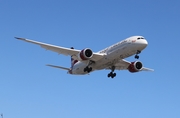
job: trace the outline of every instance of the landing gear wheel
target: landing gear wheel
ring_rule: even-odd
[[[135,55],[135,59],[139,59],[139,56],[137,55]]]
[[[110,72],[108,75],[108,77],[114,78],[116,75],[116,73]]]
[[[114,72],[113,77],[116,77],[116,73],[115,74]]]
[[[86,68],[88,67],[84,68],[84,72],[85,72],[89,69]]]
[[[92,71],[92,67],[88,67],[96,62],[89,60],[88,64],[87,65],[84,69],[85,70],[83,71],[88,73]]]
[[[108,75],[108,78],[111,77],[110,72]]]
[[[92,71],[92,67],[89,67],[87,73],[88,71],[88,73]]]
[[[108,75],[107,74],[108,78],[110,77],[113,78],[117,75],[116,74],[115,72],[114,74],[115,66],[113,66],[111,67],[111,71]]]
[[[139,54],[142,52],[140,50],[137,50],[135,57],[135,59],[139,59],[138,53]]]
[[[92,67],[88,67],[88,66],[84,68],[84,72],[88,72],[88,73],[92,71]]]

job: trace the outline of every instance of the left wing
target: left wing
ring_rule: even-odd
[[[78,58],[78,54],[82,51],[80,50],[67,48],[54,45],[44,43],[36,41],[23,38],[14,37],[16,38],[16,39],[31,43],[36,44],[42,47],[43,48],[47,49],[45,50],[50,50],[58,53],[59,54],[68,55],[66,56],[70,55],[68,56],[73,56],[74,59],[79,60]],[[93,52],[93,57],[89,60],[96,61],[97,61],[104,57],[104,54],[94,53]]]
[[[128,70],[129,65],[132,63],[123,59],[121,60],[120,60],[114,65],[116,70]],[[149,68],[143,67],[138,71],[154,71],[154,70]],[[111,67],[106,68],[109,69],[111,69]]]

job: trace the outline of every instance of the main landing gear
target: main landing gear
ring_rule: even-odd
[[[92,67],[88,67],[94,63],[96,62],[90,60],[88,63],[88,65],[84,68],[84,72],[87,72],[88,73],[92,71]]]
[[[84,72],[88,72],[88,73],[92,71],[92,67],[85,66],[87,67],[84,68]]]
[[[138,54],[142,53],[140,52],[142,51],[137,50],[135,57],[135,59],[139,59],[139,58]]]
[[[116,73],[110,72],[108,75],[108,77],[114,78],[116,75]]]
[[[112,66],[111,70],[112,70],[108,75],[108,77],[114,78],[116,75],[116,73],[114,73],[115,67],[116,66]]]

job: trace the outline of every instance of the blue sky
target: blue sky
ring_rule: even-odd
[[[4,113],[4,118],[37,118],[41,117],[46,118],[52,117],[73,118],[149,118],[180,118],[180,83],[179,68],[180,62],[179,49],[180,13],[179,11],[180,1],[176,0],[167,1],[159,0],[153,0],[149,1],[145,0],[125,0],[127,1],[113,0],[109,1],[105,0],[65,0],[62,1],[58,0],[22,0],[0,0],[0,13],[1,17],[0,28],[0,52],[1,56],[0,67],[0,113]],[[23,37],[57,45],[67,47],[73,46],[78,49],[90,48],[95,52],[133,35],[143,35],[148,41],[149,45],[140,55],[140,59],[146,67],[154,68],[156,72],[144,72],[132,74],[127,71],[116,71],[117,75],[115,79],[111,79],[107,78],[108,70],[97,71],[85,76],[75,76],[69,75],[64,71],[47,67],[46,64],[53,64],[70,67],[70,57],[65,56],[49,51],[43,49],[36,45],[26,43],[12,38],[15,36]],[[135,61],[134,57],[129,57],[127,61]]]

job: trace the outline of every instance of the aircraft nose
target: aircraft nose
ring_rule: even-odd
[[[143,49],[147,47],[148,43],[147,40],[143,39],[144,40],[139,40],[138,42],[139,46]]]
[[[142,44],[146,47],[148,44],[147,40],[143,39],[145,40],[142,40]]]

